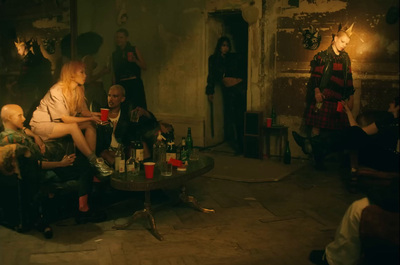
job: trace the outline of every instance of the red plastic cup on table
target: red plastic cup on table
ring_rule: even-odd
[[[343,106],[341,102],[338,102],[337,108],[337,112],[342,112],[343,108]]]
[[[101,120],[102,122],[106,122],[108,119],[109,109],[107,108],[102,108],[100,109],[101,115]]]
[[[272,126],[272,118],[266,118],[266,125],[268,128]]]
[[[145,169],[145,177],[148,179],[152,179],[154,175],[154,172],[155,162],[145,162],[144,164],[143,162]]]

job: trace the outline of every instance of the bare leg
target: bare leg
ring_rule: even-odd
[[[83,122],[85,123],[80,123],[78,124],[80,129],[85,131],[85,138],[88,145],[91,150],[95,151],[96,147],[96,130],[92,123],[90,122]]]
[[[53,130],[49,137],[50,139],[59,138],[63,137],[67,135],[71,135],[76,146],[86,157],[87,157],[94,152],[93,151],[89,146],[85,138],[77,124],[78,123],[72,123],[68,124],[64,123],[56,123]]]

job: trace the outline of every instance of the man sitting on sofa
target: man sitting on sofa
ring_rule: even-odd
[[[36,179],[40,182],[31,184],[38,187],[41,183],[50,181],[61,182],[73,179],[78,179],[79,199],[79,210],[76,219],[76,223],[96,222],[103,221],[106,217],[104,213],[93,211],[88,204],[88,194],[91,194],[92,180],[95,173],[86,160],[79,155],[73,154],[66,155],[59,161],[46,161],[43,155],[45,148],[41,139],[30,130],[22,125],[25,120],[22,108],[18,105],[13,104],[9,104],[2,107],[1,112],[1,119],[4,127],[4,131],[0,133],[0,145],[15,144],[19,144],[27,147],[32,155],[32,158],[36,160],[39,170],[32,170],[30,174],[40,174],[40,179],[35,176],[31,176],[32,180]],[[40,170],[51,170],[53,173],[44,171],[40,172]],[[51,179],[47,178],[51,175]],[[35,139],[36,143],[32,140]]]
[[[125,89],[120,85],[114,85],[109,88],[108,97],[109,118],[110,123],[98,127],[97,136],[96,153],[106,160],[109,165],[113,165],[115,160],[115,152],[119,144],[123,144],[125,147],[129,147],[132,141],[137,141],[142,139],[144,150],[144,160],[151,157],[152,146],[156,139],[157,132],[161,129],[163,133],[172,133],[172,126],[163,123],[159,124],[157,120],[153,114],[141,107],[137,107],[131,111],[126,110],[125,106],[123,105],[125,101]],[[134,111],[138,122],[131,121],[131,116]]]

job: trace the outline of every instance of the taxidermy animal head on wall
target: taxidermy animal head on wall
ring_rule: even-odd
[[[321,40],[321,35],[320,35],[318,30],[316,29],[311,25],[308,28],[304,30],[301,28],[299,28],[299,29],[303,36],[303,47],[306,49],[314,50],[318,48],[320,44]]]

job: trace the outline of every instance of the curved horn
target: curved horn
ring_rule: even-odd
[[[345,32],[349,35],[347,36],[351,36],[353,32],[352,31],[354,24],[354,22]]]

